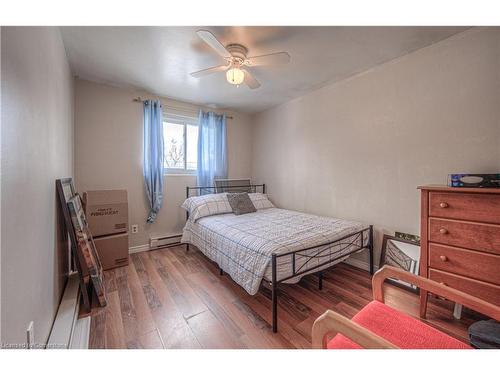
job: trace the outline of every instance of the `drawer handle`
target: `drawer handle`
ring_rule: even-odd
[[[447,208],[449,206],[448,203],[445,202],[441,202],[440,205],[441,208]]]
[[[448,234],[448,230],[444,228],[441,228],[439,231],[440,233],[444,235],[447,234]]]
[[[445,255],[441,255],[439,258],[444,262],[446,262],[448,259]]]
[[[446,286],[448,285],[444,282],[440,282],[441,285]]]

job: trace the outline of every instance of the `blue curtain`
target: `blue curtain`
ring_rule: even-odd
[[[214,185],[214,178],[227,178],[227,151],[226,128],[226,119],[225,115],[221,115],[211,112],[206,112],[200,111],[199,116],[198,150],[197,171],[197,182],[198,186],[205,186],[210,187]]]
[[[144,110],[143,133],[143,171],[147,197],[150,207],[150,211],[147,220],[148,223],[154,223],[163,201],[163,169],[164,155],[163,132],[162,110],[160,100],[147,100],[143,102]]]

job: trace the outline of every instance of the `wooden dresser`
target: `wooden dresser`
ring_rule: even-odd
[[[421,245],[420,274],[431,279],[480,298],[500,306],[500,189],[486,188],[452,188],[444,186],[421,186]],[[427,306],[428,293],[421,291],[420,298],[420,317],[425,318]]]

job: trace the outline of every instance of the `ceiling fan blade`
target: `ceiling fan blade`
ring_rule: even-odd
[[[261,85],[253,76],[248,70],[243,70],[244,72],[244,83],[251,89],[255,89],[260,87]]]
[[[246,60],[247,65],[251,66],[272,65],[282,64],[286,64],[290,62],[290,55],[286,52],[280,52],[259,56],[251,57]]]
[[[222,65],[214,67],[213,67],[194,72],[190,73],[193,77],[197,78],[214,73],[227,70],[229,66],[230,65]]]
[[[232,57],[231,53],[227,50],[223,44],[219,42],[215,36],[210,32],[206,30],[199,30],[195,33],[202,39],[210,46],[220,55],[225,58],[230,58]]]

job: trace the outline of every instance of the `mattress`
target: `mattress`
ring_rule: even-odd
[[[302,275],[291,278],[285,281],[291,283],[298,282],[300,278],[309,272],[316,272],[344,260],[355,250],[368,244],[369,226],[359,222],[319,216],[289,210],[274,208],[267,208],[256,212],[237,216],[231,213],[209,216],[194,221],[188,220],[184,228],[181,242],[194,245],[206,256],[217,264],[251,295],[256,294],[263,279],[270,281],[272,277],[271,254],[284,254],[291,251],[307,249],[295,257],[295,271],[305,271]],[[291,254],[277,258],[277,281],[293,276]],[[324,245],[334,241],[339,241],[333,245]],[[321,264],[321,268],[314,268]]]

